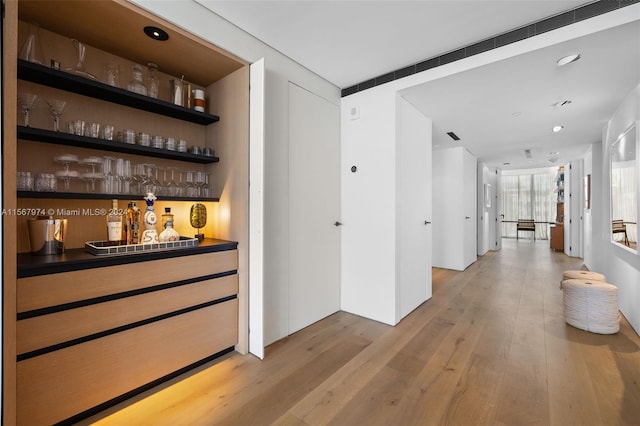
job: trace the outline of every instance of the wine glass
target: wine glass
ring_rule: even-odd
[[[59,120],[64,110],[68,104],[68,101],[58,100],[46,100],[48,105],[51,113],[54,119],[54,131],[59,132]]]
[[[18,96],[18,101],[24,115],[24,126],[29,128],[29,113],[32,108],[34,108],[38,100],[38,96],[34,94],[24,93]]]
[[[65,70],[84,77],[96,80],[96,76],[90,73],[85,70],[84,65],[86,50],[86,46],[77,39],[71,39],[77,54],[78,60],[76,66],[67,68]]]
[[[212,197],[212,192],[211,187],[209,181],[210,173],[205,172],[204,175],[205,179],[204,183],[201,187],[201,196],[205,198],[209,198]]]
[[[170,170],[171,174],[171,179],[168,185],[168,195],[174,197],[176,197],[180,195],[180,188],[178,184],[175,179],[175,173],[176,167],[169,167],[166,169]]]

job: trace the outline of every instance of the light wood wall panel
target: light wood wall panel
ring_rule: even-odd
[[[122,265],[23,278],[18,280],[18,313],[77,301],[139,289],[212,274],[237,270],[237,252],[233,250]]]
[[[18,363],[18,387],[17,391],[18,407],[18,424],[25,425],[51,424],[65,419],[152,381],[234,345],[237,339],[237,329],[234,321],[237,315],[237,300],[230,301],[181,315],[27,360]]]
[[[237,294],[237,274],[219,278],[207,280],[187,285],[125,298],[22,320],[17,322],[18,350],[19,354],[113,329],[140,321]]]

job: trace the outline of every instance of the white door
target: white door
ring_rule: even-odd
[[[477,162],[475,157],[464,149],[463,154],[463,212],[460,212],[464,215],[463,224],[464,233],[463,238],[463,269],[473,263],[477,260],[477,206],[476,202],[477,198]]]
[[[338,106],[294,84],[289,82],[289,302],[289,333],[293,333],[339,310],[340,306],[340,227],[336,225],[340,220],[340,110]]]
[[[264,77],[264,58],[260,60],[250,66],[250,128],[249,167],[249,278],[249,351],[261,359],[264,357],[264,331],[263,318],[264,314],[263,295],[263,255],[264,241],[263,237],[264,217]]]
[[[396,322],[403,318],[431,296],[431,223],[431,182],[432,178],[431,159],[431,121],[403,98],[397,97],[397,134],[396,211],[397,229],[396,254],[398,270],[396,288],[399,305],[396,311]]]

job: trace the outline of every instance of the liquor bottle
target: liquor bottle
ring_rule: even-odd
[[[135,202],[131,202],[128,206],[127,213],[127,244],[138,244],[140,235],[140,211]]]
[[[180,238],[178,232],[173,229],[173,215],[170,208],[165,208],[165,214],[162,215],[163,231],[159,235],[159,242],[165,242],[178,241]]]
[[[121,214],[119,214],[118,205],[118,200],[112,200],[112,206],[108,213],[107,217],[107,221],[108,241],[121,241],[123,238],[123,219]]]

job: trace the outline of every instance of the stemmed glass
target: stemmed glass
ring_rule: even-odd
[[[197,171],[196,173],[195,171],[194,182],[195,186],[196,184],[196,193],[198,197],[202,197],[206,196],[203,193],[205,182],[205,177],[206,173],[201,171]]]
[[[115,161],[115,170],[114,193],[123,194],[129,194],[130,190],[131,170],[131,165],[129,160],[122,158],[117,158]]]
[[[78,162],[78,156],[71,154],[63,154],[54,157],[54,161],[58,163],[62,163],[66,169],[56,172],[57,177],[64,179],[64,188],[65,192],[69,192],[71,178],[76,178],[78,175],[77,171],[73,171],[69,169],[69,164]]]
[[[168,187],[168,195],[174,197],[180,196],[180,188],[178,184],[175,180],[175,173],[176,167],[168,167],[167,169],[171,171],[171,179],[167,187]]]
[[[194,176],[195,172],[193,171],[186,171],[186,179],[185,190],[186,194],[184,194],[188,197],[197,197],[198,195],[198,189],[194,182]]]
[[[204,198],[209,198],[213,195],[212,194],[211,188],[209,182],[210,173],[204,173],[205,180],[202,186],[201,187],[201,196]]]
[[[98,79],[94,75],[90,73],[85,70],[84,65],[86,50],[86,46],[77,39],[71,39],[75,49],[78,56],[78,60],[75,67],[66,68],[65,70],[84,77],[92,79]]]
[[[137,194],[146,195],[144,185],[146,178],[146,164],[134,164],[132,172],[132,178],[131,182],[136,186],[132,189],[132,193],[135,190]]]
[[[24,115],[24,126],[29,127],[29,113],[32,108],[34,108],[38,100],[38,96],[34,94],[24,93],[18,96],[18,101]]]
[[[51,113],[54,119],[54,131],[59,132],[59,120],[62,114],[68,103],[66,101],[58,100],[46,100],[48,105]]]
[[[96,166],[100,166],[103,162],[102,158],[98,157],[89,157],[82,160],[81,163],[87,166],[87,172],[83,176],[87,183],[87,192],[92,193],[96,193],[96,187],[95,183],[96,179],[101,179],[103,175],[101,172],[96,172]]]

